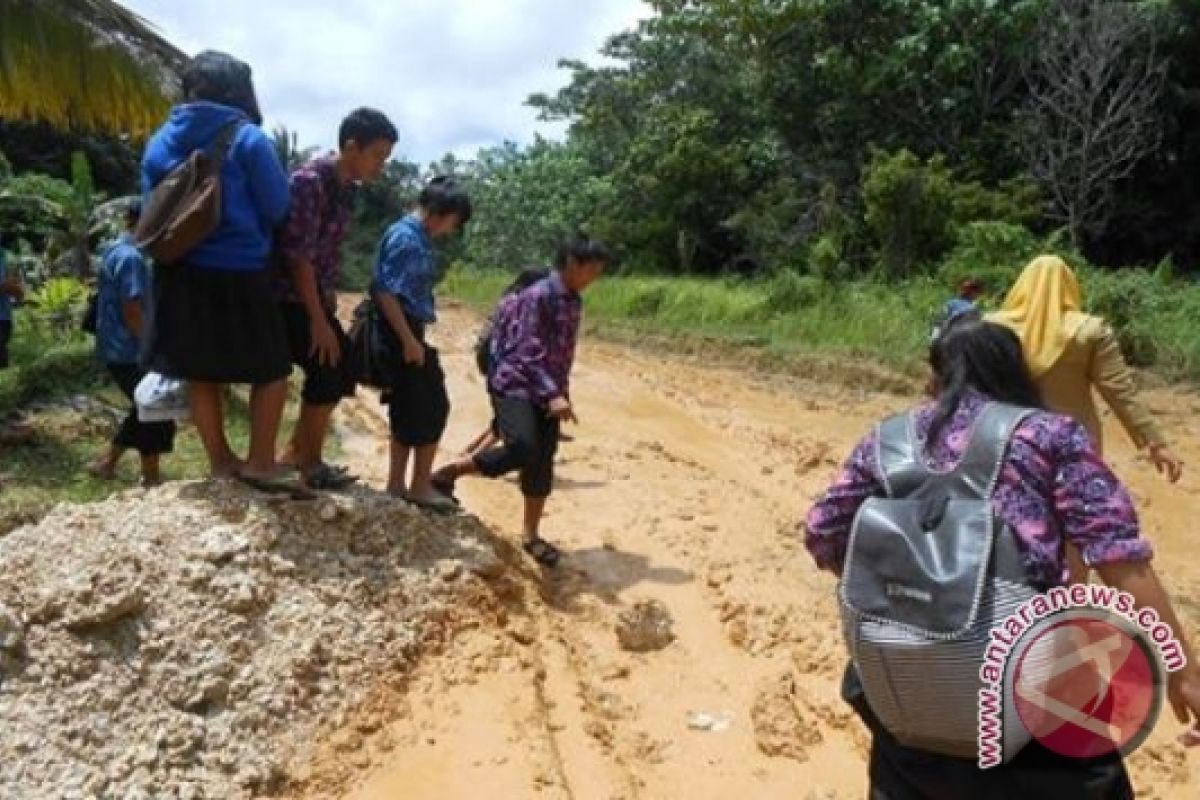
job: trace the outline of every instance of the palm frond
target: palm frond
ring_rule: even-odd
[[[0,0],[0,97],[0,118],[44,121],[58,127],[130,134],[138,139],[159,123],[178,92],[178,76],[188,59],[138,15],[111,0]]]

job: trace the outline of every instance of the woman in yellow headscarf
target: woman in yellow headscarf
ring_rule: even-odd
[[[1098,390],[1138,448],[1147,448],[1151,461],[1172,483],[1180,480],[1183,464],[1168,448],[1164,436],[1137,397],[1133,373],[1123,357],[1113,329],[1104,319],[1083,313],[1080,287],[1074,272],[1060,257],[1042,256],[1031,262],[1011,289],[1001,309],[989,318],[1013,329],[1022,341],[1025,357],[1048,409],[1074,417],[1088,430],[1097,453],[1103,450],[1102,429],[1091,388]]]

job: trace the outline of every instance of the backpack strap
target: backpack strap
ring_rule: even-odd
[[[894,415],[880,423],[876,429],[876,457],[886,492],[891,497],[904,497],[927,481],[934,474],[921,463],[914,430],[914,412]]]
[[[1002,403],[989,403],[976,419],[969,443],[954,472],[954,478],[960,490],[981,499],[990,499],[1001,470],[1012,436],[1016,429],[1033,411],[1029,409]]]
[[[246,121],[239,119],[225,125],[219,132],[208,151],[210,157],[212,161],[214,172],[218,173],[227,158],[234,138]]]

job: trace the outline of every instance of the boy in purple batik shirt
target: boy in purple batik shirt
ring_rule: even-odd
[[[561,553],[540,536],[540,523],[553,481],[553,462],[563,421],[576,421],[570,394],[570,376],[582,314],[581,293],[597,279],[612,257],[607,247],[578,234],[561,246],[552,275],[503,300],[496,311],[492,336],[488,387],[502,444],[443,467],[434,476],[436,484],[452,490],[458,477],[479,474],[494,479],[519,469],[524,503],[523,547],[538,563],[550,567],[556,566]]]
[[[278,285],[293,363],[301,368],[305,376],[300,414],[282,462],[297,466],[306,485],[315,489],[340,489],[356,480],[342,470],[325,464],[322,455],[332,413],[340,399],[354,394],[354,382],[344,357],[349,340],[336,316],[336,287],[340,274],[340,247],[349,227],[355,184],[378,177],[397,140],[397,130],[384,114],[373,109],[359,108],[346,117],[339,130],[339,153],[316,159],[295,171],[290,178],[290,206],[280,246],[288,267]]]

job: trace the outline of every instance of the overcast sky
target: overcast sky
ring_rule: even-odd
[[[481,146],[530,141],[535,131],[556,138],[562,129],[537,122],[535,111],[522,105],[529,94],[539,91],[551,92],[565,83],[567,73],[555,67],[561,57],[598,62],[596,52],[608,35],[634,26],[650,9],[637,0],[170,0],[121,0],[154,24],[189,56],[204,49],[221,49],[251,63],[267,128],[281,122],[298,133],[301,143],[334,147],[337,125],[348,110],[361,105],[377,106],[391,117],[402,134],[396,153],[424,164],[448,152],[469,157]]]

